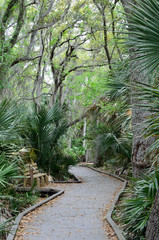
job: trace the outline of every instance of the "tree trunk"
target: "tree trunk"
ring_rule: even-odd
[[[137,65],[136,63],[134,67],[133,63],[130,70],[131,71],[130,76],[131,74],[131,86],[132,84],[131,90],[131,94],[132,114],[132,121],[133,137],[132,154],[131,161],[132,159],[132,164],[133,176],[135,177],[139,177],[141,172],[145,171],[149,164],[149,162],[146,156],[147,149],[151,146],[154,140],[151,136],[151,138],[146,138],[144,137],[145,133],[145,127],[144,122],[152,113],[141,107],[147,105],[147,101],[138,99],[137,94],[141,94],[137,88],[138,82],[148,83],[148,79],[145,76],[144,72],[140,73],[136,70]]]
[[[158,240],[159,238],[159,189],[156,194],[155,200],[153,205],[148,224],[146,231],[146,240]]]
[[[85,140],[87,127],[87,122],[86,118],[84,118],[84,122],[83,133],[83,138],[84,138],[83,143],[83,147],[85,150],[86,146],[86,138]]]
[[[144,127],[143,124],[146,118],[152,114],[148,111],[144,110],[143,106],[147,103],[143,100],[139,100],[136,95],[137,95],[137,90],[139,94],[139,92],[136,87],[139,83],[147,83],[148,85],[148,79],[143,71],[137,70],[137,66],[139,65],[139,61],[135,63],[131,63],[130,70],[130,78],[132,87],[131,90],[131,94],[132,114],[132,120],[133,136],[132,157],[132,164],[133,176],[135,177],[139,177],[140,173],[140,172],[145,170],[148,164],[148,162],[145,156],[147,150],[149,146],[153,143],[153,138],[145,139],[143,131]],[[129,4],[133,2],[133,0],[121,0],[123,6],[126,13],[126,14],[130,14],[130,8]],[[131,54],[133,59],[135,55],[135,49],[130,49]]]
[[[141,104],[136,98],[135,100],[134,93],[133,95],[134,91],[132,88],[132,99],[133,111],[132,115],[133,135],[133,144],[132,157],[133,175],[138,178],[140,170],[145,168],[146,167],[145,154],[147,148],[153,143],[154,139],[150,138],[146,140],[142,137],[143,134],[141,130],[141,125],[144,119],[150,115],[150,113],[145,111],[146,112],[143,111],[141,107],[135,107],[135,104]],[[146,231],[146,240],[158,240],[159,238],[159,191],[158,189],[155,199],[150,215]],[[132,81],[134,80],[135,83],[140,82],[148,83],[148,79],[144,77],[144,73],[141,74],[133,69],[135,69],[132,65],[131,69]],[[131,0],[121,0],[122,4],[125,9],[126,13],[129,11],[127,7],[129,3],[127,2],[134,2]],[[142,104],[145,104],[144,100]]]

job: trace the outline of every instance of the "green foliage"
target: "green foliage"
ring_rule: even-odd
[[[19,129],[20,131],[20,116],[17,109],[17,105],[11,100],[4,99],[0,104],[0,144],[8,144],[12,142],[18,142],[19,139],[20,141]]]
[[[149,73],[153,71],[159,64],[159,59],[158,55],[159,49],[159,31],[158,27],[159,21],[159,4],[157,0],[137,0],[136,5],[132,5],[132,6],[129,17],[129,25],[128,23],[129,29],[129,36],[127,39],[127,44],[134,49],[135,49],[135,62],[136,60],[140,61],[139,68],[141,69],[142,68]]]
[[[72,140],[71,144],[71,148],[70,149],[67,145],[64,150],[66,154],[67,155],[68,155],[74,159],[76,161],[74,162],[79,162],[84,160],[85,156],[85,150],[83,146],[83,142],[82,138],[78,138],[76,135],[76,138]]]
[[[18,175],[18,170],[17,165],[15,161],[12,163],[8,163],[5,158],[5,156],[1,154],[0,157],[0,188],[3,187],[3,188],[10,183],[10,179],[13,178],[17,178],[19,174]]]
[[[126,233],[127,239],[140,240],[145,236],[145,232],[149,217],[149,216],[153,202],[155,198],[155,195],[158,189],[159,183],[159,170],[157,169],[146,175],[142,175],[142,180],[134,179],[133,180],[133,185],[127,189],[127,193],[132,194],[132,196],[128,199],[123,200],[122,204],[121,205],[121,214],[119,218],[122,223]]]
[[[50,163],[50,174],[56,179],[60,180],[64,180],[68,178],[69,176],[69,166],[71,165],[75,165],[76,161],[71,155],[67,155],[62,149],[58,148],[56,148],[53,155],[52,156]]]
[[[129,117],[124,115],[120,115],[118,116],[113,116],[105,120],[107,120],[103,125],[102,123],[97,126],[98,131],[97,132],[97,137],[95,141],[99,154],[99,156],[103,157],[103,160],[105,160],[107,164],[107,162],[113,163],[112,159],[114,159],[116,164],[120,165],[122,162],[122,167],[124,168],[129,164],[131,156],[132,140],[132,135],[129,133],[124,132],[124,122],[127,122]]]
[[[129,64],[128,60],[124,60],[123,62],[118,62],[120,63],[116,64],[112,72],[110,73],[109,80],[106,84],[106,88],[107,88],[106,92],[106,96],[108,96],[109,97],[111,101],[115,101],[115,102],[119,101],[125,104],[130,105],[130,87],[129,80],[130,82],[129,75],[130,75]]]
[[[85,154],[85,151],[83,147],[79,147],[73,146],[70,148],[65,149],[66,153],[70,156],[76,161],[77,161],[77,162],[81,160],[81,157],[82,159]]]
[[[32,192],[34,191],[29,191],[25,193],[17,193],[14,189],[10,188],[5,191],[2,192],[5,197],[4,204],[7,204],[8,208],[8,209],[12,215],[13,216],[15,216],[26,209],[28,207],[35,204],[39,197],[39,194],[37,193]],[[0,197],[1,199],[1,195]]]
[[[1,239],[6,239],[8,231],[8,225],[9,227],[11,225],[10,221],[14,218],[11,218],[7,220],[0,224],[0,235]]]
[[[28,207],[35,204],[39,197],[39,194],[34,192],[35,191],[29,191],[25,193],[17,193],[16,190],[11,187],[10,187],[2,190],[1,189],[1,193],[0,197],[1,201],[1,206],[7,209],[13,217],[12,217],[6,221],[1,225],[0,224],[0,229],[2,229],[2,236],[7,234],[4,234],[11,228],[8,228],[12,223],[9,222],[16,217],[19,213],[23,211]]]
[[[31,110],[26,119],[25,134],[28,145],[34,149],[37,156],[37,161],[39,168],[50,173],[56,174],[56,170],[59,174],[59,170],[60,166],[63,170],[64,163],[67,171],[69,159],[67,162],[67,158],[61,154],[61,148],[60,141],[62,136],[66,133],[67,129],[67,122],[65,116],[65,110],[61,108],[56,104],[51,109],[47,110],[47,108],[43,107],[37,112],[35,108]]]
[[[71,94],[68,97],[70,101],[74,101],[72,100],[76,99],[76,102],[81,106],[87,107],[87,106],[91,105],[94,100],[99,98],[99,95],[104,94],[106,87],[106,83],[107,79],[106,74],[106,70],[101,68],[99,71],[99,69],[95,69],[92,71],[88,71],[84,72],[79,75],[74,75],[67,79],[67,84],[71,90]]]

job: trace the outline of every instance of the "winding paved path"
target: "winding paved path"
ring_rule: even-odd
[[[79,184],[61,184],[57,186],[54,184],[53,188],[57,188],[65,191],[64,195],[63,195],[56,199],[54,204],[45,208],[39,215],[35,215],[32,223],[28,223],[26,231],[27,235],[22,236],[26,240],[93,240],[106,240],[108,239],[105,231],[103,227],[103,215],[105,208],[113,198],[116,191],[120,188],[121,184],[119,180],[83,167],[72,167],[71,170],[73,173],[82,179],[83,183]],[[34,228],[36,234],[34,235],[32,234]]]

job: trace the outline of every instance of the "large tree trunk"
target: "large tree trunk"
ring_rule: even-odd
[[[156,195],[155,199],[150,216],[148,224],[146,231],[146,240],[158,240],[159,238],[159,189]]]
[[[130,72],[131,78],[131,85],[132,83],[131,92],[132,113],[132,119],[133,137],[132,154],[131,161],[132,159],[132,164],[133,176],[135,177],[139,177],[141,172],[144,172],[148,166],[149,165],[149,161],[146,156],[147,149],[150,147],[154,140],[152,137],[147,139],[144,137],[145,133],[145,126],[144,121],[152,114],[141,106],[146,106],[147,102],[147,101],[138,99],[137,94],[141,94],[137,88],[138,82],[148,83],[148,79],[145,76],[144,72],[140,73],[136,70],[136,66],[131,66],[131,74]]]
[[[146,167],[145,160],[145,153],[147,148],[152,144],[154,140],[151,138],[147,140],[144,139],[142,135],[143,135],[142,131],[139,129],[141,129],[141,125],[145,117],[147,117],[150,113],[145,111],[145,112],[139,107],[135,107],[135,104],[138,104],[138,100],[133,97],[132,98],[133,112],[132,116],[133,134],[133,148],[132,153],[133,173],[134,177],[138,177],[140,170]],[[158,191],[155,198],[155,199],[150,215],[147,228],[146,231],[146,240],[158,240],[159,238],[159,189]],[[132,65],[131,72],[132,78],[131,78],[135,83],[140,82],[148,83],[147,82],[147,78],[144,77],[144,72],[142,75],[135,71]],[[122,3],[126,13],[130,12],[129,11],[127,7],[129,4],[129,2],[133,2],[133,0],[121,0]],[[133,94],[134,92],[132,88],[132,90],[132,96],[134,96]],[[142,100],[142,104],[145,104],[144,100],[143,102]],[[140,124],[140,128],[138,127]]]
[[[144,109],[141,105],[145,106],[146,102],[143,100],[139,100],[136,95],[137,91],[136,86],[140,83],[147,83],[148,85],[148,79],[145,75],[143,71],[137,70],[137,66],[139,65],[139,62],[135,63],[131,63],[130,70],[131,86],[132,84],[131,93],[132,113],[132,120],[133,136],[132,157],[132,162],[133,176],[135,177],[139,177],[140,173],[140,172],[145,170],[148,164],[148,162],[145,156],[147,150],[149,146],[153,143],[153,138],[145,139],[143,131],[144,127],[143,123],[144,123],[145,119],[152,114]],[[130,13],[130,3],[134,1],[132,0],[121,0],[123,6],[127,15]],[[135,49],[130,49],[131,54],[132,58],[135,56]]]

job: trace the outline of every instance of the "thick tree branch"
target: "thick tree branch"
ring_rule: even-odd
[[[67,127],[70,127],[74,125],[79,122],[86,117],[93,111],[93,112],[97,110],[98,109],[100,108],[95,104],[92,105],[88,108],[90,109],[88,109],[79,117],[73,121],[68,124]]]
[[[116,45],[117,50],[121,61],[123,61],[123,58],[120,50],[117,43],[115,33],[115,23],[114,14],[114,10],[116,6],[116,5],[119,1],[120,0],[115,0],[115,1],[111,9],[112,24],[112,31]],[[112,58],[114,51],[112,51],[111,55],[111,59]]]
[[[36,97],[30,98],[26,97],[22,97],[17,100],[17,102],[21,101],[22,100],[27,100],[32,101],[46,95],[48,95],[52,96],[54,94],[50,93],[44,93]]]
[[[70,38],[64,41],[60,44],[57,46],[60,47],[64,44],[77,39],[80,37],[83,37],[88,35],[89,34],[91,33],[86,33],[84,34],[79,34],[73,38]]]
[[[107,27],[107,22],[105,14],[106,2],[102,2],[104,3],[100,2],[99,4],[97,0],[93,0],[94,3],[98,9],[102,17],[103,25],[104,42],[104,48],[108,62],[109,67],[110,71],[112,69],[111,62],[111,56],[109,52],[108,45]]]
[[[20,6],[19,9],[19,17],[18,15],[17,25],[12,37],[10,41],[11,49],[15,44],[16,42],[19,35],[19,34],[24,22],[24,19],[23,19],[25,7],[24,4],[24,0],[21,0]]]
[[[101,47],[93,49],[87,49],[83,47],[77,48],[78,49],[90,52],[95,51],[97,51],[103,47],[101,45]]]
[[[25,6],[26,8],[32,5],[36,4],[36,0],[34,0],[34,1],[30,3]]]
[[[106,17],[104,12],[102,13],[103,25],[104,39],[104,47],[106,54],[109,66],[109,69],[112,69],[111,64],[111,58],[108,47],[108,43],[107,28]]]
[[[88,116],[89,110],[88,110],[78,118],[75,120],[71,122],[66,126],[69,127],[70,127],[74,125],[79,122],[87,116]]]
[[[83,65],[77,66],[69,70],[63,77],[65,77],[70,73],[77,70],[77,69],[81,69],[95,67],[100,67],[108,65],[108,63],[105,64],[105,63],[101,64],[95,64],[84,66]]]
[[[6,10],[3,16],[2,20],[2,24],[4,28],[5,28],[7,21],[9,18],[14,9],[13,8],[18,2],[18,0],[10,0],[10,2],[9,2]]]
[[[52,8],[55,1],[56,0],[51,0],[50,3],[49,7],[48,8],[45,12],[40,14],[39,19],[41,21],[49,14]],[[41,10],[42,12],[42,9]]]
[[[40,57],[38,63],[36,77],[34,83],[34,87],[32,91],[32,97],[34,98],[35,89],[36,91],[37,96],[41,95],[41,84],[40,82],[44,80],[41,78],[41,74],[42,60],[44,52],[45,47],[44,46],[43,32],[41,30],[40,47]],[[44,68],[45,70],[45,65]],[[44,78],[44,75],[43,76]]]
[[[98,64],[94,65],[90,65],[86,66],[80,65],[82,66],[76,66],[75,68],[71,69],[65,74],[63,76],[61,73],[61,77],[59,81],[56,80],[56,89],[58,89],[61,85],[65,79],[68,74],[69,76],[69,72],[70,73],[77,70],[77,69],[81,69],[93,67],[100,67],[108,65],[109,64],[102,64],[96,65]]]
[[[33,61],[41,57],[42,56],[37,56],[33,58],[29,58],[25,56],[25,57],[18,58],[14,60],[11,64],[11,67],[21,62],[29,61]]]
[[[62,15],[61,20],[63,21],[69,10],[71,5],[72,0],[69,0],[67,5]]]

